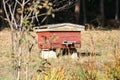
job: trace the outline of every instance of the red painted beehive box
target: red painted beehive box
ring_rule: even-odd
[[[42,26],[35,28],[38,36],[38,47],[42,49],[49,49],[64,48],[71,47],[76,48],[81,47],[81,31],[84,30],[84,26],[74,24],[68,23],[63,23],[61,24],[55,24]]]

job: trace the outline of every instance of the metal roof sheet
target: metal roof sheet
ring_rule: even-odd
[[[60,24],[55,24],[45,25],[37,27],[35,27],[35,30],[38,31],[53,31],[54,28],[63,27],[69,27],[67,28],[72,27],[78,28],[80,29],[75,31],[81,31],[85,29],[85,26],[76,24],[68,23],[58,23]],[[66,29],[65,31],[67,31]],[[55,31],[55,30],[54,29],[54,31]]]

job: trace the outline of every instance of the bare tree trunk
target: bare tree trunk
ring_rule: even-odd
[[[83,15],[84,21],[83,19],[84,23],[84,25],[87,21],[86,12],[86,0],[82,0],[83,10]]]
[[[75,13],[76,23],[80,23],[79,22],[80,15],[79,17],[80,13],[80,0],[77,0],[76,2],[75,9]]]
[[[20,32],[20,38],[18,42],[18,68],[16,69],[18,69],[17,73],[18,71],[17,76],[17,80],[20,80],[21,70],[21,65],[22,53],[21,40],[22,36],[22,32]]]
[[[104,0],[100,0],[100,6],[101,18],[101,26],[103,27],[105,22],[103,21],[105,20],[104,17]]]
[[[115,16],[115,20],[118,20],[119,12],[119,7],[118,3],[119,5],[119,0],[116,0],[116,11]]]

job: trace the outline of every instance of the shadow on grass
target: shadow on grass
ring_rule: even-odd
[[[78,53],[78,56],[84,56],[82,57],[87,56],[102,56],[100,55],[102,54],[98,53],[86,52],[85,52]]]

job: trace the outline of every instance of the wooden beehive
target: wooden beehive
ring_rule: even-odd
[[[73,24],[69,23],[61,23],[63,24],[58,24],[46,25],[38,27],[35,28],[36,33],[37,31],[38,39],[38,44],[39,48],[46,49],[61,48],[63,48],[72,47],[70,48],[74,47],[76,48],[81,47],[81,31],[85,30],[84,29],[84,26],[80,25]]]

